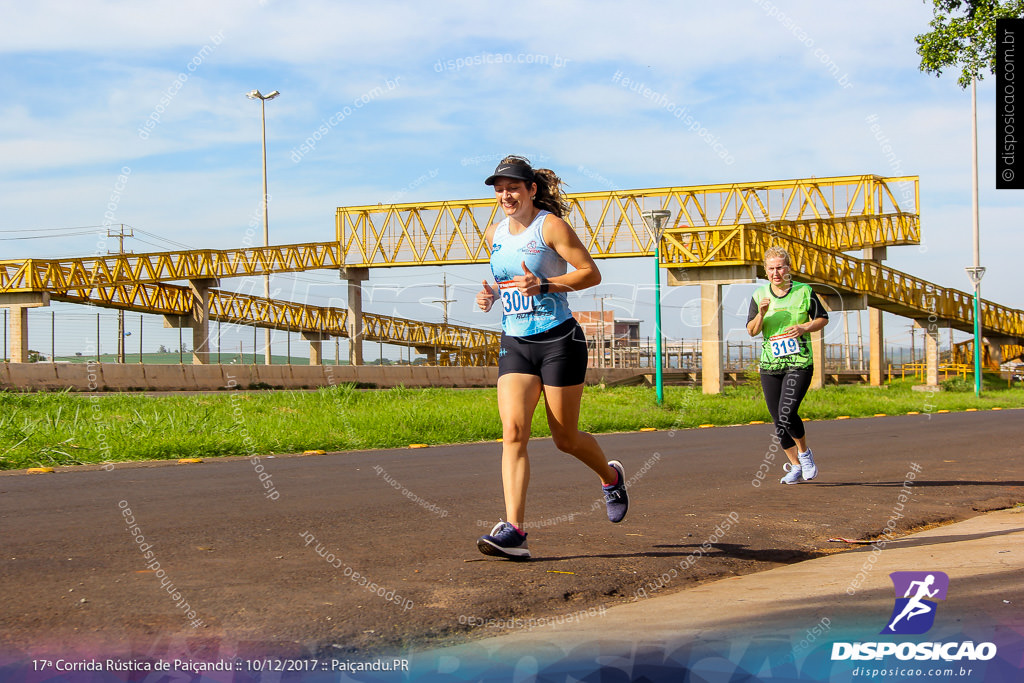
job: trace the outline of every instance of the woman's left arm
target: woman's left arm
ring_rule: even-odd
[[[797,337],[823,329],[828,324],[828,316],[817,295],[812,294],[812,300],[808,314],[818,316],[805,323],[794,325],[786,329],[782,334],[787,337]]]
[[[799,337],[805,334],[823,329],[828,324],[828,318],[820,317],[805,323],[793,325],[787,328],[777,336],[780,338]]]
[[[567,222],[553,215],[545,217],[543,232],[545,240],[574,270],[569,270],[566,274],[549,279],[549,291],[564,292],[578,291],[596,286],[601,283],[601,274],[594,260],[575,232]]]

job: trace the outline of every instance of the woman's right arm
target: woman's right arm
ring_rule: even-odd
[[[750,336],[755,336],[761,333],[763,326],[765,313],[771,301],[765,296],[756,307],[753,299],[751,299],[748,314],[747,330]]]
[[[482,283],[482,288],[476,297],[476,304],[483,312],[489,312],[497,296],[494,290],[485,279]],[[493,237],[497,224],[492,224],[485,230],[484,239],[489,251],[493,248]]]

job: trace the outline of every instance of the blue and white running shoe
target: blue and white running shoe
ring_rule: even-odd
[[[527,534],[520,533],[513,525],[507,522],[501,521],[493,527],[490,533],[481,537],[477,543],[478,548],[483,554],[515,560],[523,560],[531,558],[526,538]]]

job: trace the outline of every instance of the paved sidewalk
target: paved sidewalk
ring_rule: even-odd
[[[957,680],[998,681],[1024,678],[1024,507],[993,512],[891,541],[883,548],[868,546],[763,572],[717,581],[671,595],[653,597],[609,608],[601,615],[567,613],[560,623],[517,631],[415,656],[414,668],[425,680],[438,673],[449,680],[500,679],[499,671],[573,672],[577,678],[600,668],[618,668],[632,679],[664,680],[673,671],[703,672],[698,680],[726,680],[742,670],[765,681],[784,673],[784,680],[857,680],[857,666],[886,667],[948,668]],[[937,603],[934,626],[925,635],[879,635],[893,611],[895,593],[889,574],[898,571],[944,572],[950,577],[947,598]],[[998,656],[990,662],[901,661],[895,656],[882,661],[831,661],[833,642],[943,642],[967,640],[997,644]],[[891,680],[883,674],[875,680]]]

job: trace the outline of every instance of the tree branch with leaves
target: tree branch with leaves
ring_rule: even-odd
[[[920,70],[940,76],[945,68],[961,68],[957,83],[966,90],[973,78],[981,81],[985,73],[994,73],[996,62],[996,20],[1002,18],[1024,18],[1024,0],[933,0],[933,18],[929,25],[932,31],[916,36],[917,52],[921,57]]]

